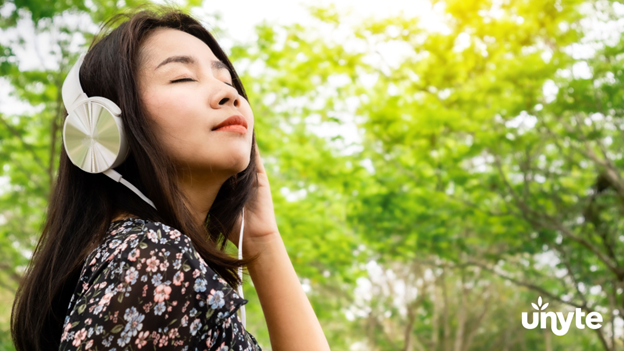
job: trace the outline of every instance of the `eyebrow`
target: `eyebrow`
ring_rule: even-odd
[[[187,56],[181,55],[183,56],[172,56],[167,58],[160,63],[155,69],[155,70],[166,64],[176,62],[186,64],[195,64],[196,60],[191,56]],[[211,68],[220,70],[223,69],[229,72],[230,70],[226,64],[219,60],[212,60],[211,63]]]

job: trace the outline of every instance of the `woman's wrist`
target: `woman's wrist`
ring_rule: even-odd
[[[275,230],[275,232],[258,237],[248,238],[243,237],[243,257],[252,257],[258,254],[258,259],[270,253],[272,247],[276,245],[284,245],[283,241],[279,232]],[[248,269],[251,268],[251,263],[248,267]]]

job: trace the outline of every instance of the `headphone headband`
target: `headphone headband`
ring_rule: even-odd
[[[78,100],[86,99],[87,97],[82,88],[79,78],[79,71],[85,56],[85,54],[81,54],[74,65],[69,72],[62,86],[62,96],[63,102],[69,112]]]
[[[75,109],[80,103],[89,98],[84,92],[81,85],[79,77],[79,72],[86,54],[81,54],[74,65],[70,70],[62,86],[62,96],[63,102],[68,112],[68,113]],[[121,114],[121,110],[118,105],[107,99],[95,97],[91,99],[98,98],[98,102],[108,109],[117,117]]]

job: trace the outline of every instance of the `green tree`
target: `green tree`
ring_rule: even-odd
[[[609,22],[620,3],[568,1],[437,1],[443,9],[445,32],[427,30],[412,19],[400,18],[364,25],[361,36],[379,44],[393,41],[406,44],[414,51],[396,67],[385,66],[371,72],[378,79],[357,113],[365,115],[366,145],[362,154],[373,166],[375,179],[364,187],[353,215],[361,233],[376,247],[382,258],[408,261],[431,253],[460,267],[476,266],[510,282],[558,302],[560,308],[574,307],[604,313],[605,325],[594,332],[603,350],[623,349],[614,321],[622,315],[621,233],[620,157],[621,100],[618,93],[622,44],[605,45],[590,59],[576,59],[570,52],[571,47],[588,39],[579,20],[593,16]],[[576,77],[571,70],[589,66],[591,77]],[[552,340],[551,347],[562,347],[564,339]],[[557,96],[549,96],[548,89],[558,89]]]

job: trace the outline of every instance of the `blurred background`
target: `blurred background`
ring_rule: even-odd
[[[256,135],[271,183],[278,224],[296,270],[334,350],[477,351],[624,350],[624,162],[622,153],[624,120],[624,0],[528,0],[240,1],[182,0],[173,3],[199,18],[227,51],[246,87],[256,120]],[[132,0],[0,0],[0,350],[13,350],[9,330],[11,306],[18,283],[40,234],[62,146],[61,131],[65,114],[59,89],[72,63],[88,46],[103,20],[143,2]],[[526,330],[521,323],[521,312],[531,312],[539,297],[549,304],[547,311],[598,311],[604,319],[598,330],[571,328],[565,336],[556,336],[548,329]],[[248,277],[245,286],[248,328],[266,350],[270,350],[269,336],[257,296]]]

